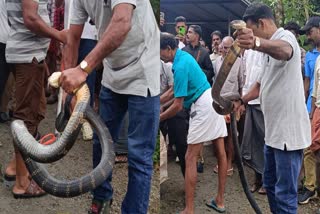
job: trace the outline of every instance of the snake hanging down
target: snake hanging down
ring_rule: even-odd
[[[29,173],[37,184],[48,193],[58,197],[74,197],[92,190],[101,184],[110,174],[113,168],[115,155],[113,150],[112,139],[108,130],[100,118],[89,105],[89,90],[86,84],[83,84],[78,91],[77,89],[76,95],[77,101],[69,120],[60,138],[57,139],[53,144],[47,145],[39,144],[28,131],[23,121],[19,120],[12,121],[11,128],[14,141],[17,147],[21,153]],[[60,159],[65,156],[74,144],[82,124],[85,119],[93,126],[99,138],[102,151],[102,157],[98,166],[89,173],[78,179],[68,181],[66,180],[59,180],[51,176],[43,165],[38,163],[51,163]],[[53,74],[49,80],[50,84],[58,88],[58,81],[61,74],[62,73],[58,72]]]
[[[238,169],[241,182],[244,191],[246,195],[249,202],[256,213],[260,214],[262,213],[260,209],[248,188],[248,184],[247,180],[245,176],[243,165],[238,142],[237,130],[236,117],[233,111],[233,105],[232,101],[225,99],[220,95],[223,86],[230,72],[233,65],[238,57],[240,56],[241,48],[238,46],[237,41],[235,41],[225,57],[216,79],[212,87],[212,91],[211,92],[213,100],[212,105],[216,112],[223,115],[231,114],[231,127],[232,141],[234,146],[235,154],[235,158]],[[233,20],[230,24],[233,29],[240,30],[246,28],[246,23],[241,20]]]

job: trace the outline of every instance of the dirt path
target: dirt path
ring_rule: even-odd
[[[86,214],[90,205],[91,199],[91,195],[88,193],[78,197],[66,199],[59,198],[49,195],[36,199],[14,199],[11,193],[11,189],[7,187],[5,183],[0,182],[0,214],[76,214]],[[89,171],[92,167],[91,160],[92,147],[91,142],[83,142],[80,137],[78,141],[66,157],[56,163],[52,164],[48,166],[50,172],[60,178],[70,179],[74,177],[78,177]],[[116,164],[113,173],[114,200],[113,203],[111,213],[120,213],[121,203],[126,191],[127,183],[127,164]],[[9,128],[9,123],[4,124],[0,124],[0,167],[2,164],[2,171],[12,156],[13,150]],[[154,172],[150,202],[149,213],[159,213],[159,202],[160,198],[159,193],[159,171]],[[54,131],[54,105],[48,105],[47,118],[41,123],[40,132],[44,134]]]
[[[161,185],[161,204],[160,209],[162,214],[172,213],[176,213],[183,210],[184,206],[184,184],[182,174],[181,174],[179,165],[171,158],[169,161],[168,166],[169,180],[165,182]],[[198,180],[196,188],[195,205],[197,214],[218,213],[205,206],[206,201],[215,196],[217,189],[217,185],[218,179],[217,174],[214,174],[213,167],[216,163],[216,160],[213,156],[212,149],[213,151],[212,145],[204,147],[204,152],[205,162],[204,169],[204,173],[198,174]],[[238,174],[237,170],[234,173],[231,177],[228,177],[225,196],[225,204],[227,211],[226,213],[239,214],[253,214],[254,212],[250,206],[243,191]],[[299,206],[298,214],[314,214],[316,210],[320,207],[320,203],[319,199],[313,201],[307,205]],[[255,193],[254,196],[259,206],[263,213],[270,213],[266,196]],[[254,172],[246,167],[245,171],[249,181],[249,184],[253,184]],[[235,166],[234,169],[237,169]]]

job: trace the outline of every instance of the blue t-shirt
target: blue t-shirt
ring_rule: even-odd
[[[205,75],[196,61],[190,54],[177,48],[176,54],[174,58],[172,67],[174,74],[174,97],[177,98],[184,97],[184,101],[183,106],[188,109],[191,107],[192,103],[196,101],[203,93],[205,91],[210,88],[210,86]]]
[[[311,112],[311,108],[312,96],[311,98],[313,88],[314,74],[314,69],[317,57],[320,55],[320,53],[316,48],[311,51],[309,51],[306,53],[305,60],[305,76],[309,78],[310,79],[310,83],[308,96],[307,103],[307,108],[309,113]]]

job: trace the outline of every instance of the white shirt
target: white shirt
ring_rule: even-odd
[[[282,40],[288,42],[293,49],[293,57],[288,61],[277,60],[266,54],[263,55],[264,60],[263,65],[264,69],[258,79],[261,84],[260,87],[260,96],[261,108],[264,115],[265,125],[265,144],[276,149],[283,150],[287,149],[289,151],[304,149],[310,146],[311,142],[311,130],[310,123],[305,101],[303,82],[301,75],[301,54],[299,45],[294,35],[289,31],[279,28],[272,36],[270,40]]]
[[[263,69],[263,53],[261,52],[256,51],[252,50],[246,50],[244,54],[244,56],[246,64],[245,74],[246,78],[245,79],[245,83],[243,87],[243,95],[245,95],[249,92],[251,88],[257,81]],[[260,101],[259,98],[256,99],[248,102],[249,105],[253,105],[257,104],[260,105]]]
[[[97,40],[97,30],[95,26],[95,25],[90,24],[88,19],[88,21],[85,23],[84,27],[81,37],[83,39]]]
[[[8,24],[7,12],[6,9],[5,0],[0,0],[0,43],[2,43],[6,44],[7,42],[10,30],[10,26]]]

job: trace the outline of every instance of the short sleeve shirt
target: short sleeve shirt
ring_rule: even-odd
[[[0,33],[0,43],[2,43],[6,44],[9,34],[10,28],[8,24],[7,12],[6,9],[5,0],[0,0]]]
[[[102,85],[117,93],[124,94],[129,94],[147,97],[149,91],[152,97],[160,94],[160,32],[149,0],[74,0],[72,12],[71,24],[84,24],[89,17],[93,20],[98,31],[98,40],[102,37],[108,26],[112,17],[113,9],[118,5],[123,3],[130,4],[134,6],[131,29],[127,35],[123,43],[103,60],[104,70],[103,74]]]
[[[174,80],[174,97],[177,98],[184,97],[184,108],[189,109],[191,106],[206,90],[210,88],[210,86],[205,75],[198,64],[196,60],[188,53],[177,48],[176,54],[174,58],[173,64]]]
[[[305,103],[303,83],[301,76],[301,58],[300,49],[295,37],[292,33],[280,27],[273,35],[270,40],[282,40],[288,42],[293,49],[293,55],[291,59],[287,61],[277,60],[266,54],[264,54],[264,70],[261,75],[260,95],[261,107],[264,115],[265,125],[265,144],[271,147],[282,150],[286,149],[290,151],[307,148],[311,143],[311,129],[308,114]]]
[[[171,63],[167,63],[161,62],[161,66],[160,81],[161,81],[160,86],[160,94],[162,94],[170,88],[173,84],[173,80],[172,65]]]
[[[313,88],[314,82],[314,71],[317,57],[320,55],[320,53],[316,48],[311,51],[307,52],[305,58],[305,77],[306,77],[310,79],[310,84],[308,92],[307,107],[309,114],[311,111],[311,104],[312,100],[311,96]]]

